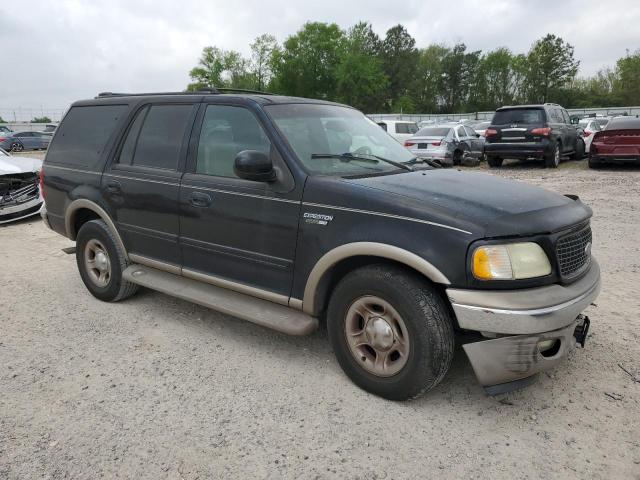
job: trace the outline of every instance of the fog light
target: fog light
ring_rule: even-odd
[[[551,339],[539,341],[537,345],[538,350],[542,356],[547,357],[551,357],[557,354],[559,350],[560,344],[560,340],[556,338],[557,339]]]

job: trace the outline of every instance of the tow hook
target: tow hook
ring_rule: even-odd
[[[579,345],[584,348],[588,333],[589,329],[590,323],[589,317],[581,314],[576,318],[579,322],[575,329],[573,334],[576,340],[577,345]]]

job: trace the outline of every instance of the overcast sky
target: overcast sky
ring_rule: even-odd
[[[196,64],[203,46],[212,45],[248,54],[250,42],[261,33],[274,34],[280,43],[307,21],[335,22],[345,29],[360,20],[369,21],[380,35],[397,23],[405,25],[421,47],[434,42],[449,44],[464,42],[471,49],[489,50],[505,45],[515,52],[526,52],[534,41],[547,33],[555,33],[574,45],[576,58],[581,62],[580,75],[590,75],[604,66],[611,65],[628,50],[640,49],[640,0],[456,0],[353,1],[245,0],[208,1],[188,0],[112,0],[105,2],[62,0],[21,0],[17,2],[1,2],[0,50],[3,60],[0,70],[0,115],[11,118],[8,110],[18,108],[64,109],[74,100],[90,97],[101,91],[163,91],[184,89],[189,81],[188,71]]]

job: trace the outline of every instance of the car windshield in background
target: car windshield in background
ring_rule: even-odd
[[[636,117],[617,117],[610,120],[607,125],[605,130],[628,129],[640,129],[640,118]]]
[[[312,173],[328,175],[354,175],[384,173],[392,171],[403,171],[396,166],[380,160],[375,156],[398,162],[412,161],[413,155],[375,123],[356,110],[346,107],[316,104],[283,104],[265,106],[265,108],[287,140],[305,167]]]
[[[539,124],[544,122],[543,110],[539,109],[509,109],[505,110],[500,110],[495,113],[492,123],[494,125],[519,124]]]
[[[447,136],[451,129],[447,127],[443,128],[432,127],[428,127],[422,129],[417,132],[416,136],[424,136],[443,137]]]

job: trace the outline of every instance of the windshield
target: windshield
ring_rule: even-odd
[[[396,162],[407,162],[413,159],[413,155],[375,123],[358,111],[347,107],[316,104],[284,104],[264,106],[287,140],[304,166],[312,173],[330,175],[355,175],[383,173],[393,171],[402,171],[396,166],[380,160],[376,160],[376,156]]]
[[[517,124],[539,124],[544,122],[543,110],[539,109],[527,109],[521,108],[517,109],[501,110],[496,112],[492,122],[493,125]]]

